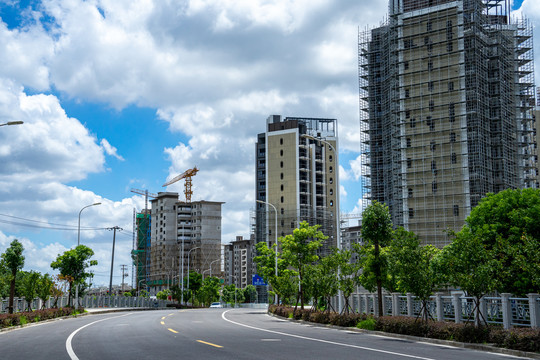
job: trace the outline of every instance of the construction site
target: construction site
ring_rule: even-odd
[[[192,189],[192,178],[199,170],[195,167],[172,179],[162,186],[166,187],[180,180],[185,180],[184,190],[185,200],[181,201],[177,192],[168,192],[150,193],[146,190],[132,189],[132,192],[145,196],[145,209],[134,216],[134,225],[137,237],[134,241],[132,255],[135,276],[132,277],[137,283],[132,285],[139,290],[145,290],[154,296],[157,292],[175,285],[187,287],[187,275],[189,271],[194,271],[204,275],[217,275],[221,273],[221,208],[222,202],[204,201],[191,201]],[[148,198],[150,198],[151,209],[148,209]]]
[[[379,27],[359,31],[359,71],[361,142],[363,158],[362,177],[365,205],[374,200],[388,204],[394,225],[416,233],[423,242],[442,247],[451,241],[449,230],[460,230],[471,210],[488,193],[511,188],[538,187],[538,172],[534,110],[534,81],[532,27],[528,20],[510,18],[510,2],[501,0],[390,0],[389,16]]]

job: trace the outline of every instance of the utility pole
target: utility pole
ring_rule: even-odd
[[[122,274],[122,278],[121,287],[122,293],[124,290],[124,279],[130,275],[124,272],[127,270],[127,265],[121,265]]]
[[[106,229],[109,230],[113,230],[113,240],[112,251],[111,266],[110,277],[109,292],[109,296],[112,296],[112,288],[113,272],[114,260],[115,240],[116,231],[119,230],[119,231],[123,230],[123,229],[117,226],[114,227]]]

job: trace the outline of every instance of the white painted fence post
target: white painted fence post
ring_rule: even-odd
[[[411,292],[406,294],[407,298],[407,316],[412,317],[413,315],[413,301]]]
[[[503,321],[503,325],[504,329],[509,329],[511,326],[512,318],[512,314],[510,298],[511,294],[509,293],[502,293],[501,296],[502,309]]]
[[[454,309],[455,324],[456,323],[461,323],[462,321],[462,311],[461,294],[454,293],[453,295],[452,293],[452,301]]]
[[[395,292],[393,293],[392,294],[392,316],[399,316],[400,314],[400,307],[399,298],[400,294]]]
[[[529,293],[531,294],[527,294],[527,295],[529,302],[529,309],[531,326],[532,328],[536,328],[540,327],[540,304],[538,300],[540,296],[540,294],[534,293]]]
[[[436,316],[438,321],[443,321],[444,319],[444,311],[442,297],[442,293],[437,293],[435,294],[436,310]]]

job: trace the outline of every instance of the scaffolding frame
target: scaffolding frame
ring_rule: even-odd
[[[390,2],[390,16],[377,28],[360,31],[358,41],[361,144],[361,152],[367,155],[362,167],[363,207],[373,200],[387,203],[395,226],[402,226],[418,234],[423,242],[442,247],[451,241],[447,229],[458,231],[473,207],[489,192],[498,192],[507,188],[537,187],[537,156],[535,144],[533,109],[534,103],[532,28],[527,19],[510,19],[508,0],[396,0]]]

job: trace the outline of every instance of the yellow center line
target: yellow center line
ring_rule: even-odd
[[[160,319],[163,320],[166,318],[166,317],[165,316]]]
[[[169,314],[166,316],[171,316],[175,314],[173,313]]]
[[[197,340],[197,342],[201,343],[215,347],[219,348],[223,348],[223,346],[218,345],[207,342],[201,340]]]
[[[161,321],[161,325],[165,325],[164,321]]]
[[[174,333],[178,333],[178,332],[170,328],[168,328],[168,330]]]

